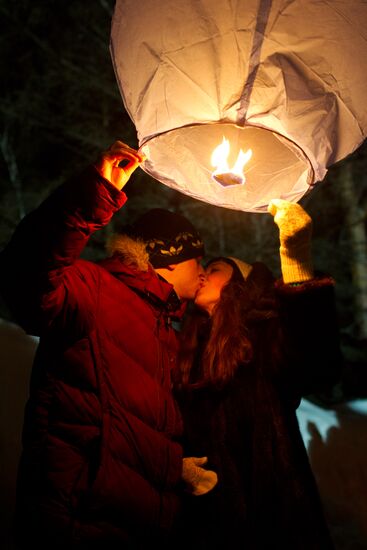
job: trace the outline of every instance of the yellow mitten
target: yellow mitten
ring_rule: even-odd
[[[195,457],[187,457],[183,459],[183,464],[182,479],[185,481],[188,491],[194,495],[202,495],[210,491],[216,484],[218,480],[216,472],[209,470],[199,467],[207,462],[207,457],[203,457],[199,458]]]
[[[273,199],[268,206],[268,210],[274,217],[274,222],[279,226],[280,250],[281,268],[284,283],[302,282],[312,279],[314,274],[311,250],[312,222],[311,218],[299,204],[279,199]]]

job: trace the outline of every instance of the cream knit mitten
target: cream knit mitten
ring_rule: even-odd
[[[312,279],[314,275],[311,251],[312,219],[299,204],[279,199],[273,199],[268,206],[268,210],[274,217],[274,222],[279,226],[280,250],[281,268],[284,283],[290,283],[303,282]]]
[[[188,491],[195,496],[202,495],[210,491],[216,484],[218,480],[216,472],[209,470],[199,467],[207,462],[207,457],[203,457],[199,458],[195,457],[187,457],[183,459],[183,465],[182,478],[185,482]]]

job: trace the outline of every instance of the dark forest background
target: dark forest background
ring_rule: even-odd
[[[0,141],[0,249],[6,244],[19,220],[42,201],[55,187],[94,161],[99,152],[118,139],[136,148],[137,142],[135,127],[125,112],[117,86],[109,52],[110,27],[114,0],[47,0],[19,0],[15,2],[0,0],[1,45],[0,56],[2,83]],[[346,368],[337,395],[324,396],[324,401],[367,395],[367,142],[346,159],[331,167],[324,181],[300,202],[314,220],[313,253],[317,269],[330,273],[336,281],[337,308]],[[97,259],[103,255],[106,236],[148,209],[159,206],[181,212],[197,225],[207,244],[207,255],[226,254],[235,255],[249,261],[265,261],[279,276],[278,232],[270,215],[239,212],[213,206],[190,198],[166,187],[138,169],[125,188],[129,201],[108,227],[94,236],[84,254],[86,258]],[[4,304],[0,302],[0,317],[12,320]],[[24,265],[24,277],[28,273]]]

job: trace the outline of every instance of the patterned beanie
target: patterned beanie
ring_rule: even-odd
[[[175,264],[204,255],[204,245],[202,239],[193,225],[183,215],[159,208],[155,208],[147,212],[140,217],[130,226],[125,230],[126,234],[134,238],[140,239],[146,243],[146,249],[149,256],[149,260],[154,268],[166,267],[171,264]]]

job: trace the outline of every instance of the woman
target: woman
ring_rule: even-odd
[[[186,434],[186,452],[193,456],[208,456],[207,467],[218,473],[218,483],[210,493],[195,499],[188,498],[181,541],[192,548],[229,548],[260,549],[275,548],[298,550],[333,549],[317,489],[297,422],[296,411],[302,396],[312,392],[324,390],[337,381],[342,363],[339,344],[333,293],[333,282],[329,277],[313,276],[310,247],[312,221],[300,205],[277,200],[269,207],[280,230],[282,281],[276,281],[263,263],[250,265],[234,258],[217,258],[207,265],[205,278],[195,300],[196,310],[188,317],[181,332],[182,346],[181,358],[176,375],[177,396],[182,410]]]

